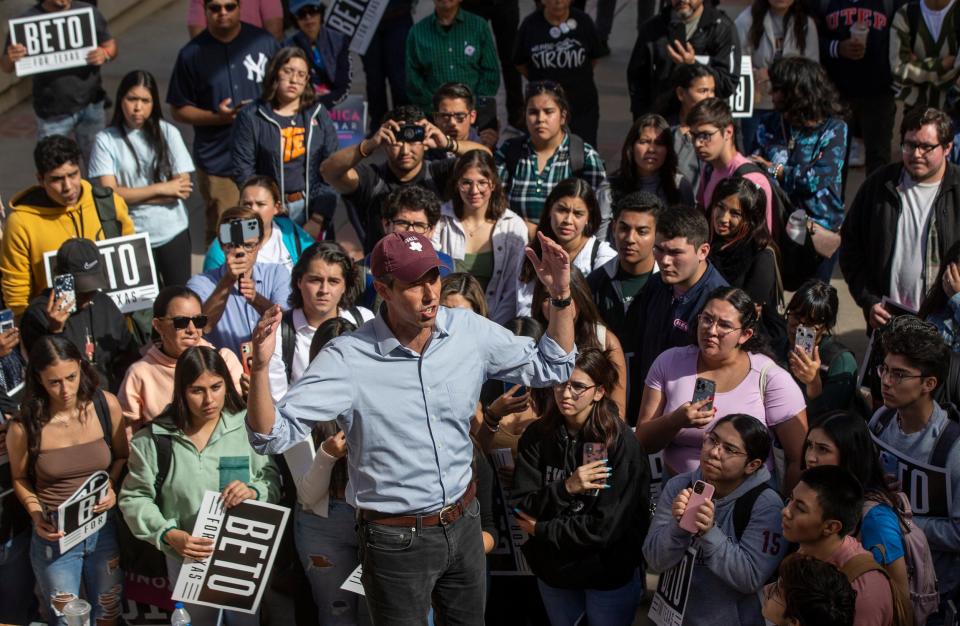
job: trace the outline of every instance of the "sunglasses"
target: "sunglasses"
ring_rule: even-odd
[[[318,6],[307,6],[300,9],[296,14],[297,19],[305,19],[309,17],[322,14],[323,12],[322,8]]]
[[[236,3],[218,4],[211,3],[206,5],[207,10],[208,10],[212,13],[218,14],[219,13],[231,13],[235,11],[240,6]]]
[[[204,315],[192,316],[194,317],[182,316],[166,317],[160,319],[166,319],[171,321],[175,329],[180,330],[186,330],[191,322],[197,330],[201,330],[206,327],[208,320],[208,316]]]

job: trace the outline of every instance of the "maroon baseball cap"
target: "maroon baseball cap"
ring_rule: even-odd
[[[388,274],[403,282],[414,282],[432,269],[441,267],[441,263],[430,240],[423,235],[409,231],[391,233],[382,238],[376,245],[371,255],[371,272],[375,278],[381,278]]]

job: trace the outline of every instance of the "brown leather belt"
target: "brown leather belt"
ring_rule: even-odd
[[[300,191],[285,195],[286,202],[290,203],[298,201],[305,197],[304,192]]]
[[[467,507],[474,499],[476,495],[476,481],[471,481],[463,496],[455,503],[445,506],[436,513],[424,515],[411,515],[401,516],[368,510],[360,510],[361,520],[389,526],[404,527],[416,527],[418,519],[422,527],[429,527],[441,525],[445,526],[454,523],[462,517]]]

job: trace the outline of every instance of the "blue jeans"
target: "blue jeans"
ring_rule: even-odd
[[[355,509],[344,501],[331,498],[329,502],[328,517],[324,518],[304,510],[298,505],[295,512],[295,539],[298,555],[311,585],[314,600],[319,612],[318,616],[320,623],[332,625],[354,625],[358,623],[358,610],[361,597],[355,593],[339,589],[341,585],[359,564]]]
[[[35,577],[31,568],[29,556],[32,530],[27,528],[0,545],[0,605],[0,624],[21,624],[30,623],[32,615],[36,613],[36,599],[33,592]]]
[[[485,558],[482,544],[479,505],[475,498],[460,519],[446,526],[423,527],[418,520],[415,527],[396,527],[361,521],[358,531],[360,560],[363,566],[362,580],[373,623],[377,626],[423,626],[432,603],[436,614],[436,621],[447,626],[471,625],[484,626]]]
[[[121,567],[114,509],[108,515],[107,523],[97,532],[61,555],[57,541],[47,541],[32,532],[30,554],[33,570],[50,613],[48,623],[52,626],[67,624],[49,602],[51,595],[57,592],[73,594],[79,598],[82,581],[87,600],[93,607],[91,622],[102,620],[109,624],[111,619],[119,622],[122,609],[123,573]]]
[[[625,586],[611,590],[575,589],[560,589],[552,587],[538,579],[538,584],[545,607],[552,626],[575,626],[585,613],[589,623],[607,626],[628,626],[633,623],[636,612],[642,599],[643,586],[639,569]]]
[[[98,132],[104,128],[104,102],[100,101],[88,105],[74,114],[47,118],[37,118],[37,140],[52,135],[62,135],[67,136],[74,135],[84,157],[85,163],[89,162],[89,158]]]

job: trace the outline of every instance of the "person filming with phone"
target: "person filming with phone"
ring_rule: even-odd
[[[731,626],[762,624],[760,590],[776,570],[786,552],[787,542],[782,538],[781,519],[782,498],[768,485],[771,475],[764,465],[771,451],[771,434],[763,423],[750,415],[735,413],[719,419],[704,436],[699,455],[699,468],[672,477],[664,486],[643,547],[644,559],[653,571],[662,575],[672,568],[681,565],[690,546],[697,551],[682,623],[691,625],[720,624]]]
[[[521,528],[531,537],[523,546],[523,554],[537,578],[544,605],[553,626],[573,626],[585,614],[590,623],[610,626],[631,625],[643,593],[640,549],[649,521],[649,463],[609,394],[620,375],[606,352],[590,347],[579,353],[571,379],[553,387],[553,401],[542,417],[528,427],[520,439],[512,496],[519,498],[514,513]]]

